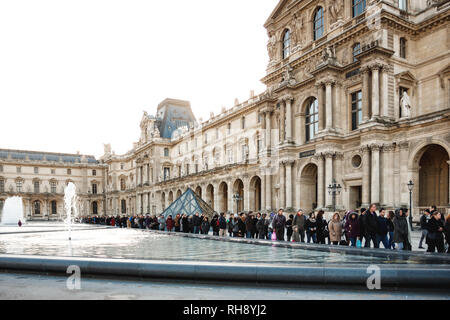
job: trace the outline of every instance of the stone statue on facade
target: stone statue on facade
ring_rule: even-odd
[[[408,93],[405,91],[404,91],[400,101],[402,114],[402,118],[410,118],[411,116],[411,102]]]
[[[277,42],[275,34],[273,32],[269,32],[269,38],[268,45],[267,45],[269,57],[269,61],[272,62],[275,60],[276,60],[277,48]]]
[[[344,1],[342,0],[333,0],[329,6],[330,20],[331,29],[332,29],[336,28],[340,23],[341,25],[343,21],[343,17]]]
[[[103,144],[104,146],[104,154],[107,155],[111,154],[111,144],[107,143],[109,144]]]

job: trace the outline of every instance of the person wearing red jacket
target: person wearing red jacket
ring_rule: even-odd
[[[166,221],[166,225],[167,229],[168,232],[172,232],[172,231],[174,227],[174,220],[173,220],[171,215],[169,215]]]

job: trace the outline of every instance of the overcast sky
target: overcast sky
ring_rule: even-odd
[[[263,25],[278,2],[276,0],[89,0],[0,0],[0,148],[92,154],[99,157],[103,152],[103,143],[111,143],[116,154],[126,153],[139,138],[139,124],[144,110],[155,115],[158,103],[168,97],[189,100],[197,118],[208,119],[211,111],[218,115],[222,106],[233,107],[235,97],[242,101],[248,99],[250,90],[260,93],[265,89],[260,80],[264,75],[268,60],[266,47],[267,35]]]

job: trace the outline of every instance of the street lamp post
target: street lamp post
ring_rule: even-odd
[[[410,195],[409,212],[409,221],[411,228],[412,230],[413,228],[413,224],[412,226],[413,220],[412,214],[413,216],[412,207],[412,193],[414,186],[414,184],[412,180],[411,179],[407,185]]]
[[[241,202],[242,198],[239,193],[237,193],[233,195],[233,200],[236,201],[236,213],[238,213],[238,204],[240,200]]]
[[[329,194],[332,195],[333,203],[333,211],[336,211],[336,196],[340,194],[342,189],[341,185],[336,183],[335,179],[333,179],[332,184],[331,184],[328,186]]]

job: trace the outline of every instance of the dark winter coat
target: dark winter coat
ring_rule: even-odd
[[[201,226],[202,222],[202,219],[198,216],[194,215],[192,219],[193,225],[193,226],[197,226],[197,227]]]
[[[405,216],[400,217],[398,213],[396,211],[396,215],[393,221],[394,227],[394,232],[393,241],[396,243],[401,243],[408,240],[408,223]]]
[[[225,217],[221,216],[219,218],[219,228],[222,229],[227,229],[227,222]]]
[[[378,230],[377,234],[383,236],[387,235],[388,231],[388,227],[389,221],[387,218],[380,216],[377,217],[378,223]]]
[[[345,225],[345,229],[347,232],[349,238],[356,238],[361,236],[360,229],[360,225],[358,217],[354,218],[355,219],[348,218]]]
[[[307,220],[305,216],[303,215],[299,216],[298,214],[294,216],[293,222],[293,226],[297,226],[297,227],[299,231],[304,231],[305,229],[306,220]]]
[[[433,240],[442,240],[443,235],[443,231],[439,231],[440,228],[444,228],[444,226],[442,222],[442,220],[436,220],[435,218],[431,218],[428,223],[427,225],[428,233],[429,231],[427,238]]]
[[[369,210],[364,216],[364,227],[365,235],[376,235],[378,232],[378,218],[376,212],[375,212],[372,214]]]
[[[306,231],[312,234],[316,233],[317,231],[317,221],[315,219],[311,220],[312,219],[307,219],[306,224]]]
[[[281,215],[281,216],[277,214],[274,218],[273,221],[273,227],[276,231],[276,229],[281,229],[285,227],[286,221],[286,217],[283,215]]]

